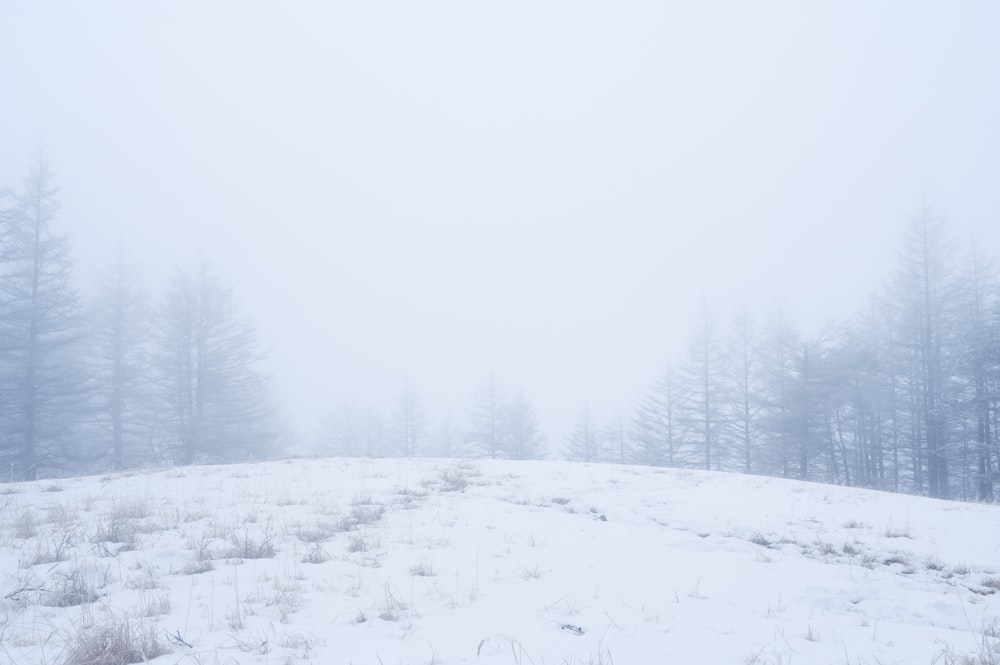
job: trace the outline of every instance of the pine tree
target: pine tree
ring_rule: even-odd
[[[400,390],[392,416],[392,434],[395,444],[396,454],[405,457],[413,457],[422,452],[426,437],[426,416],[424,406],[412,382],[406,379]]]
[[[156,332],[158,352],[154,360],[158,370],[161,394],[166,409],[164,421],[167,437],[166,444],[180,463],[190,464],[199,459],[230,461],[273,456],[279,449],[281,429],[266,377],[259,367],[263,359],[254,328],[238,317],[234,294],[203,265],[194,277],[179,271],[169,286],[160,314]]]
[[[364,440],[362,434],[362,425],[356,408],[350,403],[345,401],[328,412],[321,423],[316,449],[317,454],[346,457],[355,457],[365,454]]]
[[[507,402],[505,394],[498,382],[494,373],[490,372],[481,384],[475,396],[468,414],[467,437],[470,448],[478,455],[494,459],[506,456],[509,443],[505,426],[505,418],[507,410]]]
[[[544,439],[541,434],[534,409],[519,390],[507,405],[504,420],[504,428],[507,434],[507,457],[516,460],[524,460],[541,459],[544,455]]]
[[[97,452],[102,458],[109,458],[112,468],[117,469],[148,460],[152,452],[150,446],[155,424],[155,393],[151,388],[152,375],[150,365],[150,309],[147,295],[134,269],[120,248],[111,267],[100,279],[90,315],[91,327],[87,347],[90,351],[88,364],[94,383],[93,395],[101,444]]]
[[[661,376],[642,397],[632,416],[629,438],[631,445],[631,454],[630,459],[631,463],[653,466],[676,466],[679,439],[678,412],[678,387],[676,377],[672,367],[668,365]]]
[[[79,464],[81,456],[74,435],[86,414],[86,388],[78,357],[82,330],[81,307],[72,283],[67,239],[52,227],[58,207],[52,173],[42,151],[19,192],[13,196],[14,205],[4,210],[0,263],[0,403],[3,407],[0,425],[0,447],[3,462],[10,465],[14,478],[34,479],[41,473]]]
[[[585,406],[576,420],[572,433],[567,437],[563,451],[566,459],[570,461],[587,462],[595,462],[602,461],[601,436],[597,425],[589,406]]]

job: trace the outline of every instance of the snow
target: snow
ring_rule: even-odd
[[[425,460],[310,459],[228,466],[198,466],[160,471],[7,485],[0,496],[0,662],[35,665],[68,662],[72,647],[117,618],[154,631],[170,651],[150,661],[159,665],[313,663],[540,665],[607,663],[932,663],[994,647],[1000,628],[996,591],[1000,584],[1000,508],[760,477],[678,470],[564,463]],[[100,596],[94,602],[57,607],[68,586],[83,584]]]

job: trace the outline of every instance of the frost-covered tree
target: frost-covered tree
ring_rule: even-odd
[[[88,365],[93,381],[92,397],[95,410],[99,446],[95,452],[101,457],[109,460],[112,468],[119,469],[148,459],[152,453],[150,443],[153,436],[156,407],[150,363],[150,313],[149,297],[142,285],[136,270],[120,248],[108,271],[100,277],[90,312],[90,333],[88,337]]]
[[[944,218],[928,204],[924,204],[907,226],[895,276],[891,286],[891,301],[897,310],[897,342],[903,358],[904,386],[913,416],[911,431],[914,487],[922,494],[925,478],[928,495],[947,499],[949,492],[948,446],[949,434],[946,380],[955,338],[953,328],[954,320],[952,306],[955,302],[953,270],[950,260],[950,245]]]
[[[583,408],[576,421],[572,433],[567,436],[563,450],[564,456],[567,460],[583,462],[596,462],[603,461],[602,440],[601,434],[589,405]]]
[[[721,436],[724,424],[722,410],[724,385],[722,379],[723,368],[720,345],[715,330],[714,322],[706,306],[696,323],[692,344],[687,360],[682,367],[681,376],[684,397],[681,420],[686,439],[694,450],[692,463],[707,470],[721,468],[721,462],[726,452],[722,448]]]
[[[754,329],[749,314],[743,312],[735,320],[728,343],[728,351],[725,355],[724,370],[724,379],[728,385],[724,410],[729,432],[728,438],[733,448],[731,456],[735,466],[745,473],[754,472],[758,445],[760,426],[759,422],[760,402],[757,396],[760,389],[760,376]]]
[[[506,395],[498,382],[494,373],[490,372],[480,385],[468,413],[466,434],[470,449],[478,455],[495,459],[505,457],[509,443],[505,426],[505,418],[507,407]]]
[[[668,364],[664,371],[651,387],[642,397],[633,415],[630,428],[631,456],[631,463],[653,466],[674,466],[676,462],[679,434],[678,417],[678,388],[677,379],[672,366]]]
[[[540,430],[534,408],[526,399],[521,391],[517,391],[506,407],[504,422],[507,444],[506,456],[512,459],[520,460],[541,459],[544,455],[545,442]]]
[[[82,332],[81,304],[72,283],[67,239],[52,226],[58,207],[52,172],[42,151],[19,192],[9,197],[0,221],[0,391],[0,448],[4,464],[12,469],[13,478],[33,479],[46,470],[73,465],[80,460],[74,432],[86,415],[84,374],[79,370],[78,354]]]
[[[630,455],[629,442],[629,438],[624,414],[620,411],[616,411],[609,423],[605,426],[602,436],[607,448],[612,462],[618,464],[625,464]]]
[[[413,457],[420,453],[426,442],[426,415],[424,406],[414,385],[410,380],[405,380],[400,390],[392,415],[392,437],[394,442],[395,454],[405,457]]]
[[[349,457],[361,456],[366,453],[363,435],[363,417],[351,402],[345,401],[329,411],[323,419],[315,447],[315,452],[322,455]]]
[[[233,293],[204,264],[193,276],[179,271],[169,285],[156,325],[157,351],[154,360],[158,371],[161,397],[165,407],[163,423],[167,434],[166,446],[180,463],[190,464],[200,458],[227,461],[273,456],[280,446],[281,428],[269,386],[269,379],[260,368],[263,357],[254,327],[240,318]]]

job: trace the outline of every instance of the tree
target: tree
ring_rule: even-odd
[[[601,436],[589,405],[585,405],[577,419],[572,432],[567,438],[564,448],[564,456],[568,461],[591,462],[601,461],[602,454],[601,445]]]
[[[629,440],[626,428],[626,420],[624,414],[620,411],[616,411],[611,420],[602,433],[603,438],[606,443],[609,450],[612,463],[625,464],[630,454],[629,445]]]
[[[714,462],[716,469],[720,468],[724,452],[721,446],[722,414],[719,406],[723,403],[721,373],[722,369],[721,354],[714,328],[714,323],[706,306],[697,322],[691,352],[682,372],[685,400],[684,398],[683,420],[686,437],[700,451],[703,463],[697,465],[711,471]]]
[[[914,485],[921,492],[923,485],[923,462],[926,461],[927,491],[931,497],[947,498],[949,493],[949,476],[946,450],[948,429],[944,399],[945,379],[945,362],[952,336],[949,306],[952,300],[952,271],[949,260],[949,245],[943,217],[925,203],[911,220],[906,230],[893,287],[892,300],[899,311],[899,342],[902,350],[908,353],[905,379],[915,426],[912,436]]]
[[[467,438],[471,449],[480,455],[495,459],[505,456],[508,442],[505,429],[506,397],[493,372],[490,372],[480,385],[468,414]]]
[[[35,479],[41,470],[51,469],[77,460],[73,432],[85,412],[85,379],[79,368],[77,355],[82,332],[82,319],[79,299],[72,285],[67,240],[52,225],[58,206],[52,172],[42,151],[14,201],[14,206],[5,210],[2,216],[2,272],[0,280],[0,402],[3,406],[0,440],[3,461],[10,464],[16,478]]]
[[[779,312],[771,322],[761,346],[763,386],[759,394],[762,406],[761,420],[763,449],[758,469],[770,474],[790,478],[795,436],[792,407],[796,377],[794,358],[797,349],[801,348],[799,337],[783,313]]]
[[[677,420],[678,408],[678,389],[676,376],[672,367],[668,364],[664,372],[641,399],[632,418],[630,436],[632,444],[632,455],[631,459],[632,463],[654,466],[674,466],[676,462],[679,429]]]
[[[357,411],[351,403],[345,401],[327,413],[322,422],[318,438],[317,452],[326,455],[349,457],[355,457],[365,454],[365,443],[362,433],[362,424]]]
[[[544,439],[541,434],[534,409],[523,396],[522,392],[518,391],[506,407],[505,420],[505,429],[507,433],[507,458],[518,460],[541,459],[544,455]]]
[[[152,454],[148,448],[154,425],[154,393],[149,388],[152,378],[149,363],[149,309],[148,296],[137,276],[135,269],[127,260],[120,248],[111,267],[99,280],[95,299],[91,308],[91,333],[88,341],[89,365],[94,382],[94,397],[98,425],[101,430],[101,440],[111,444],[102,446],[97,453],[110,458],[112,468],[120,469]]]
[[[989,316],[990,311],[1000,304],[1000,293],[997,289],[994,268],[974,247],[970,254],[964,277],[961,282],[964,286],[961,293],[963,309],[960,326],[962,350],[958,366],[966,384],[966,395],[962,401],[969,406],[967,416],[972,437],[963,437],[962,456],[962,478],[963,498],[975,498],[980,501],[992,501],[994,497],[993,479],[995,466],[991,453],[996,432],[991,421],[991,411],[996,412],[996,387],[991,379],[1000,361],[1000,331]],[[969,488],[970,476],[975,487],[974,492]]]
[[[397,454],[407,457],[413,457],[418,453],[426,438],[426,417],[424,407],[414,386],[411,381],[405,380],[401,388],[393,415],[392,424],[393,428],[392,432]]]
[[[757,397],[760,390],[760,381],[752,322],[749,315],[744,312],[735,320],[729,351],[726,355],[725,376],[730,388],[726,391],[729,398],[726,405],[727,419],[733,430],[733,439],[738,442],[739,454],[739,467],[745,473],[750,473],[755,470],[755,457],[758,443],[760,402]]]
[[[200,458],[229,461],[274,455],[279,442],[280,430],[276,408],[270,396],[268,380],[259,367],[263,357],[253,326],[239,319],[234,294],[203,264],[194,277],[179,271],[170,283],[158,320],[157,332],[158,351],[155,361],[158,370],[162,400],[166,406],[164,424],[168,437],[167,446],[181,463],[190,464]]]
[[[467,456],[467,451],[462,444],[462,440],[453,423],[451,417],[445,417],[440,420],[439,424],[431,442],[431,451],[434,456],[449,458],[460,458]]]

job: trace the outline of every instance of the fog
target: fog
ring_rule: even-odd
[[[195,2],[12,2],[0,10],[0,184],[19,183],[41,141],[52,161],[61,190],[59,224],[70,232],[77,275],[84,284],[124,245],[157,289],[177,266],[207,260],[236,288],[243,310],[259,328],[285,408],[307,435],[328,408],[344,400],[381,406],[391,403],[405,378],[413,382],[434,417],[461,418],[475,388],[488,372],[531,399],[554,446],[585,402],[603,417],[630,406],[669,359],[685,351],[695,314],[706,304],[721,321],[743,307],[765,318],[779,307],[807,333],[851,314],[892,271],[905,221],[928,199],[948,216],[960,246],[976,241],[995,255],[1000,233],[1000,6],[993,2],[767,3],[549,2],[329,3]]]

